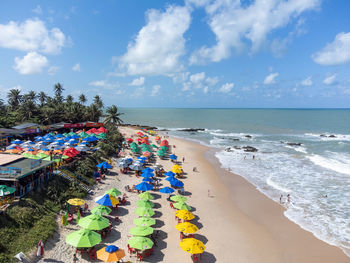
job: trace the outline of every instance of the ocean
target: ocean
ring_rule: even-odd
[[[223,167],[242,176],[252,183],[259,191],[278,203],[282,194],[282,201],[286,203],[286,195],[290,194],[290,201],[285,212],[285,216],[327,243],[341,247],[346,254],[350,256],[350,110],[346,109],[216,109],[120,108],[121,112],[126,114],[122,116],[125,123],[155,126],[161,129],[168,129],[170,135],[186,138],[206,145],[221,149],[215,154]],[[205,131],[192,132],[178,131],[184,128],[201,128]],[[245,152],[243,146],[250,146],[256,148],[258,152]]]

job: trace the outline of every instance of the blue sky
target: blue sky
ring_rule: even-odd
[[[350,103],[350,11],[350,0],[248,0],[244,1],[232,0],[141,1],[137,0],[119,1],[112,0],[100,1],[81,0],[69,1],[55,1],[3,0],[0,5],[0,84],[1,98],[6,99],[7,92],[12,88],[20,88],[24,93],[30,90],[52,92],[52,86],[59,81],[65,87],[65,95],[71,94],[77,98],[83,92],[90,99],[98,93],[107,105],[115,104],[121,107],[349,107]]]

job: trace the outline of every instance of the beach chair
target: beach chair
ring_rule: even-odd
[[[90,260],[92,260],[90,259],[96,260],[96,252],[93,247],[89,249],[88,252],[88,256]]]
[[[73,215],[74,214],[69,213],[68,216],[67,220],[70,224],[72,222],[74,218]]]
[[[199,260],[198,255],[197,254],[193,254],[192,256],[191,254],[191,257],[193,261],[194,262],[198,262]]]
[[[172,202],[170,202],[170,206],[172,209],[176,209],[175,208]]]
[[[128,251],[130,255],[134,254],[135,253],[135,249],[130,247],[128,243],[127,245]]]
[[[136,261],[140,261],[140,263],[143,259],[144,258],[142,254],[141,253],[137,253],[136,257]]]

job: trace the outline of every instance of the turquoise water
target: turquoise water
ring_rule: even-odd
[[[284,202],[287,195],[291,195],[291,203],[285,204],[287,208],[285,216],[324,241],[340,247],[349,255],[350,249],[350,110],[329,110],[321,109],[317,110],[289,109],[148,109],[133,109],[121,109],[125,114],[123,119],[126,123],[150,125],[168,129],[170,134],[194,140],[208,146],[221,149],[215,154],[222,166],[244,177],[270,198],[278,202],[281,195]],[[179,128],[204,128],[204,131],[191,133],[178,131]],[[254,153],[246,152],[240,147],[253,146],[259,150]],[[289,145],[288,143],[300,143],[300,145]]]

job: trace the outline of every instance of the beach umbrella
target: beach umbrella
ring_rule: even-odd
[[[177,160],[177,156],[174,154],[173,154],[168,157],[172,160]]]
[[[109,245],[109,246],[104,247],[97,251],[96,253],[97,259],[99,259],[105,262],[114,262],[118,261],[119,262],[124,256],[125,258],[125,251],[122,249],[118,248],[118,247],[113,245]]]
[[[119,203],[118,199],[117,199],[111,195],[110,194],[106,194],[101,197],[98,197],[95,199],[96,203],[100,204],[101,205],[110,206],[114,206]]]
[[[154,207],[154,203],[153,203],[148,200],[141,200],[143,199],[137,201],[137,206],[139,207],[152,208]]]
[[[187,252],[193,254],[199,254],[203,253],[205,249],[205,245],[200,241],[196,239],[192,238],[185,238],[181,240],[179,244],[182,249]]]
[[[152,227],[146,226],[136,226],[138,227],[134,227],[129,230],[129,232],[131,235],[138,236],[147,236],[152,234],[154,230]]]
[[[61,157],[61,159],[67,159],[71,157],[68,156],[63,154]]]
[[[96,166],[100,168],[106,168],[104,169],[111,168],[113,167],[108,163],[105,161],[97,165]]]
[[[171,171],[177,174],[180,173],[182,173],[182,167],[178,165],[174,165],[173,167],[172,165]]]
[[[116,164],[118,165],[117,166],[121,168],[125,168],[129,166],[130,165],[125,162],[120,162]]]
[[[151,172],[147,172],[145,173],[141,173],[141,177],[148,178],[154,177],[154,174]]]
[[[140,237],[136,236],[137,237],[133,237],[127,241],[127,242],[131,248],[134,248],[140,250],[147,250],[152,248],[154,244],[152,240],[149,238],[144,237]]]
[[[43,141],[45,139],[43,137],[39,136],[35,138],[35,141]]]
[[[153,188],[153,186],[145,182],[141,182],[141,183],[135,186],[135,190],[136,189],[140,191],[145,191],[152,190]]]
[[[153,200],[154,198],[154,196],[148,192],[144,192],[140,194],[139,193],[138,197],[143,200]]]
[[[166,176],[170,176],[174,177],[176,174],[171,171],[169,171],[164,174]]]
[[[106,194],[109,194],[115,197],[116,197],[122,194],[120,191],[115,188],[112,188],[108,190],[104,193]]]
[[[148,167],[142,170],[143,173],[150,172],[154,172],[154,170]]]
[[[110,214],[112,211],[112,209],[106,206],[100,205],[91,210],[92,215],[93,214],[97,214],[101,215],[106,214]]]
[[[97,134],[96,136],[98,139],[102,139],[103,140],[107,138],[106,134],[104,133],[99,133],[101,134]]]
[[[185,184],[181,181],[175,178],[174,179],[169,181],[172,186],[175,187],[183,187],[184,185]]]
[[[62,134],[59,134],[55,135],[55,138],[62,138],[66,137]]]
[[[177,224],[176,227],[177,230],[184,233],[185,234],[192,234],[197,232],[198,231],[198,227],[195,225],[189,222],[184,222]]]
[[[70,135],[71,139],[77,139],[82,138],[80,136],[74,133],[75,134]]]
[[[0,185],[0,196],[4,196],[9,195],[15,192],[16,190],[15,188],[9,187],[5,185]]]
[[[144,182],[152,183],[155,181],[153,179],[149,178],[145,178],[141,181]]]
[[[187,198],[181,195],[175,195],[173,196],[172,197],[171,195],[170,200],[177,202],[186,202],[187,200]]]
[[[144,161],[148,159],[145,157],[138,157],[137,159],[141,160],[145,160]]]
[[[106,228],[109,227],[109,220],[101,215],[97,214],[92,214],[90,215],[89,215],[80,219],[78,223],[79,226],[86,229],[93,230],[101,230]]]
[[[70,205],[79,206],[84,205],[85,203],[85,201],[81,199],[77,198],[72,198],[74,199],[70,199],[66,202],[69,203]]]
[[[152,147],[158,149],[159,147],[157,145],[153,144],[151,144]]]
[[[89,135],[85,132],[83,130],[80,134],[79,132],[79,137],[82,137],[83,138],[88,136]]]
[[[76,146],[75,149],[81,152],[86,152],[90,150],[90,148],[86,146],[82,145],[78,145],[80,146]]]
[[[173,206],[178,209],[181,210],[185,210],[190,211],[193,209],[184,202],[176,202]]]
[[[164,157],[166,154],[162,151],[157,151],[157,156],[162,157]]]
[[[98,244],[102,241],[101,236],[101,235],[93,231],[86,229],[81,229],[79,230],[74,232],[66,236],[66,243],[73,246],[73,247],[80,248],[87,248],[92,247]]]
[[[181,219],[186,220],[191,220],[195,218],[195,216],[190,212],[186,210],[178,210],[175,212],[175,216]]]
[[[152,208],[138,207],[135,210],[135,214],[140,216],[149,217],[153,216],[155,213],[153,209]],[[180,209],[179,211],[181,211]]]
[[[18,145],[23,143],[24,142],[18,139],[15,140],[10,143]]]
[[[138,218],[133,220],[133,224],[134,224],[138,226],[149,226],[154,225],[156,224],[156,220],[152,218],[148,217],[140,217]]]
[[[90,136],[85,138],[84,137],[83,141],[91,142],[98,141],[98,138],[95,136]]]
[[[34,159],[42,159],[40,157],[32,154],[27,153],[23,153],[25,154],[21,154],[27,158]]]
[[[141,163],[135,163],[131,165],[130,164],[129,168],[135,171],[140,171],[144,168],[143,167]]]
[[[159,192],[164,193],[165,193],[169,194],[174,192],[175,190],[173,188],[169,187],[163,187],[165,188],[161,188],[159,191]]]
[[[44,153],[40,152],[42,153],[38,153],[36,156],[40,158],[44,158],[48,157],[48,155]]]
[[[168,176],[170,177],[165,178],[165,180],[170,182],[171,181],[175,179],[176,181],[176,178],[172,176]]]

